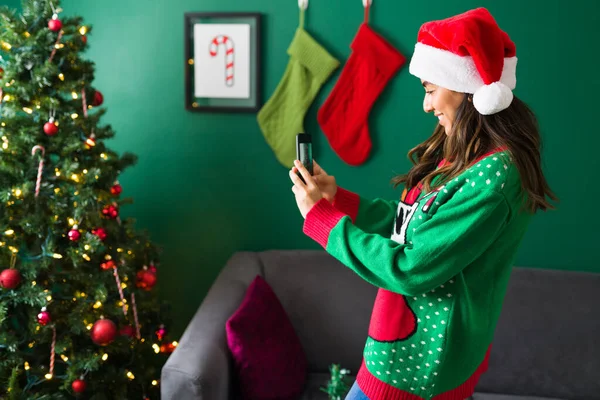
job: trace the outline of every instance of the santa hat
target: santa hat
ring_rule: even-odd
[[[512,90],[516,85],[516,67],[517,61],[515,44],[511,41],[507,33],[501,30],[492,16],[485,8],[478,8],[447,19],[424,23],[418,32],[418,39],[409,69],[411,74],[425,81],[454,91],[473,94],[473,104],[480,114],[487,115],[499,112],[509,107],[513,98]]]

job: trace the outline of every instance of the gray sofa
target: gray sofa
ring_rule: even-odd
[[[328,365],[338,363],[356,373],[360,364],[376,288],[365,282],[324,251],[292,251],[240,252],[232,256],[218,277],[162,370],[161,387],[163,400],[217,400],[236,399],[234,372],[226,341],[225,322],[242,301],[249,284],[258,273],[270,284],[286,310],[303,345],[309,364],[309,375],[303,400],[327,399],[327,395],[319,391],[329,378]],[[474,400],[587,400],[600,399],[600,274],[580,273],[553,270],[514,268],[492,351],[489,369],[478,385]]]

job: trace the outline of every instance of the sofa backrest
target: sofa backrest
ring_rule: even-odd
[[[485,392],[541,396],[574,400],[581,399],[600,399],[600,274],[538,269],[515,268],[512,273],[493,345],[488,372],[484,374],[476,390]],[[356,373],[361,362],[363,347],[366,339],[371,312],[377,289],[364,281],[342,264],[324,251],[296,250],[285,251],[273,250],[253,254],[261,274],[274,290],[287,312],[304,347],[311,372],[327,372],[329,364],[338,363]]]
[[[334,258],[324,251],[269,251],[260,253],[259,258],[262,264],[263,276],[271,286],[283,305],[294,326],[306,353],[311,372],[327,372],[330,364],[338,363],[356,373],[361,362],[362,350],[367,336],[370,317],[377,289],[360,278]]]

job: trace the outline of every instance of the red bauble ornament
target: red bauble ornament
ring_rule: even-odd
[[[48,121],[50,122],[45,123],[43,129],[47,136],[52,136],[58,133],[58,126],[52,121]]]
[[[155,264],[150,264],[149,268],[148,266],[148,271],[152,272],[150,273],[156,274],[157,270],[157,268],[153,265]]]
[[[100,91],[96,91],[94,95],[94,97],[92,103],[93,106],[97,107],[103,104],[103,96],[101,92]]]
[[[21,275],[19,271],[15,269],[4,269],[0,274],[0,287],[7,289],[14,289],[20,285],[21,279]]]
[[[72,386],[73,391],[76,393],[81,393],[85,392],[86,388],[87,385],[85,381],[81,379],[76,379],[78,380],[73,381]]]
[[[100,320],[96,321],[91,330],[91,337],[94,343],[98,345],[103,346],[110,344],[115,338],[117,334],[117,328],[115,324],[111,320],[105,319]]]
[[[107,235],[106,231],[102,228],[97,228],[92,230],[92,234],[96,235],[101,241],[104,241],[106,239]]]
[[[104,270],[107,270],[114,269],[116,266],[115,262],[112,260],[110,260],[106,262],[101,264],[101,268]]]
[[[172,343],[168,343],[160,346],[160,352],[163,353],[171,353],[175,350],[176,346]]]
[[[44,326],[51,322],[51,318],[49,313],[47,312],[45,307],[44,306],[41,310],[41,312],[37,315],[38,323],[43,326]]]
[[[81,39],[84,44],[87,44],[87,37],[86,35],[82,35]]]
[[[115,219],[118,217],[118,209],[116,206],[112,205],[107,205],[109,206],[105,206],[102,211],[103,215],[108,218]]]
[[[119,196],[122,192],[122,187],[120,184],[116,183],[111,187],[110,191],[113,196]]]
[[[148,291],[152,289],[152,288],[157,282],[157,278],[155,274],[147,270],[139,270],[136,276],[136,286],[143,289]]]
[[[123,336],[135,337],[136,333],[134,328],[132,326],[128,325],[122,327],[119,332],[120,335]]]
[[[165,329],[164,325],[160,325],[159,329],[155,332],[156,335],[158,340],[160,341],[164,340],[163,339],[166,335],[166,327]]]
[[[3,77],[4,71],[4,69],[0,67],[0,79],[4,78]]]
[[[81,236],[81,235],[78,229],[77,225],[76,225],[68,232],[68,236],[71,241],[75,242],[79,240]]]
[[[61,30],[62,28],[62,22],[55,16],[50,20],[48,22],[48,28],[52,31],[57,32]]]

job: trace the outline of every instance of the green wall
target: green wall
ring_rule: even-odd
[[[141,157],[138,165],[123,174],[124,194],[135,198],[135,205],[124,211],[139,220],[139,226],[151,230],[154,240],[165,247],[160,273],[162,295],[173,303],[176,334],[184,328],[227,259],[237,250],[317,248],[302,232],[302,220],[291,193],[288,172],[277,161],[262,136],[253,114],[195,114],[184,111],[183,42],[183,13],[194,11],[255,11],[263,13],[263,85],[265,101],[274,90],[287,62],[286,50],[298,21],[297,0],[266,0],[112,0],[96,1],[62,0],[66,14],[79,14],[95,27],[87,56],[97,63],[96,87],[104,93],[108,112],[105,122],[111,124],[118,134],[111,145],[119,151],[133,151]],[[565,3],[557,0],[452,1],[438,0],[405,2],[374,0],[371,24],[409,57],[420,25],[424,21],[446,17],[477,6],[487,6],[517,44],[519,60],[517,95],[529,103],[538,114],[545,139],[544,166],[551,185],[562,199],[559,210],[537,216],[518,255],[518,265],[600,272],[597,249],[599,218],[593,207],[600,189],[591,172],[598,169],[597,105],[595,101],[600,85],[596,71],[599,60],[595,38],[600,37],[600,3],[590,0]],[[371,113],[370,126],[374,147],[370,160],[361,167],[348,167],[331,151],[316,123],[316,112],[339,76],[339,69],[323,89],[307,115],[306,130],[316,136],[315,157],[345,187],[366,196],[397,197],[389,185],[389,178],[408,169],[407,150],[428,137],[437,121],[421,111],[423,91],[418,80],[409,75],[407,64],[389,85]],[[307,29],[342,62],[349,56],[349,45],[362,19],[363,9],[360,0],[311,1],[307,14]]]

